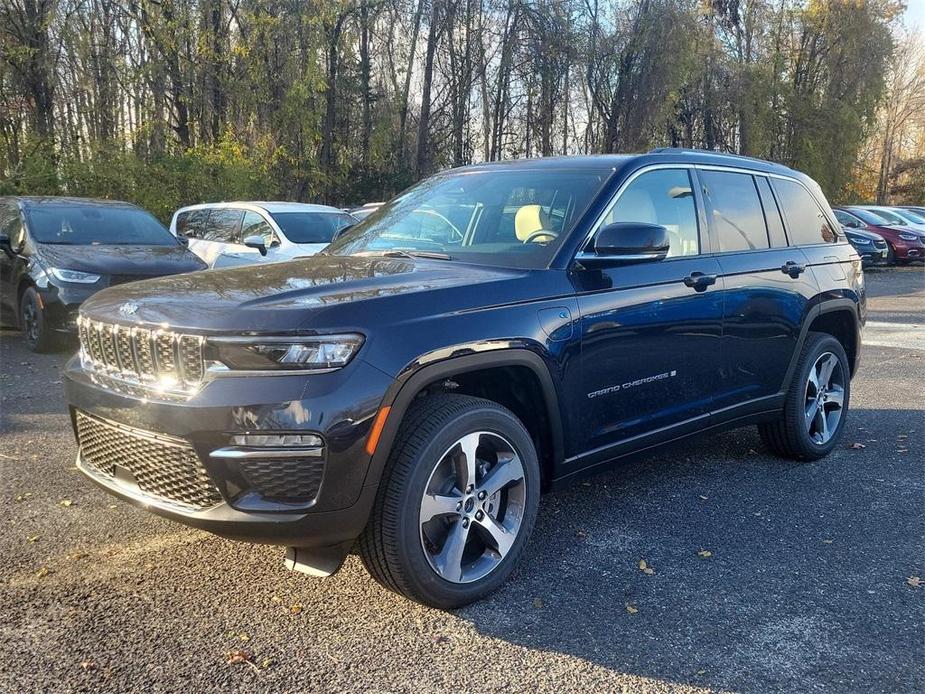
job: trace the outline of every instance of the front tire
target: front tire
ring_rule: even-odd
[[[477,600],[498,588],[512,573],[530,536],[536,516],[540,490],[540,471],[531,435],[513,413],[495,402],[469,396],[442,394],[421,399],[408,411],[390,454],[369,523],[358,541],[360,553],[368,572],[385,587],[421,603],[443,609],[457,608]]]
[[[37,292],[33,287],[28,287],[24,292],[21,298],[19,315],[21,328],[27,345],[31,351],[41,353],[54,351],[59,347],[60,343],[57,336],[49,326]]]
[[[850,372],[847,356],[841,343],[830,334],[809,332],[800,355],[790,387],[786,396],[784,410],[780,418],[775,422],[759,425],[759,432],[764,443],[772,452],[780,456],[800,461],[812,461],[823,457],[834,449],[842,435],[850,398]]]

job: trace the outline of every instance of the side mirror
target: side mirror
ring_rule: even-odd
[[[267,255],[267,248],[263,237],[259,235],[252,235],[244,238],[243,243],[246,247],[257,249],[263,257]]]
[[[6,234],[0,234],[0,250],[7,255],[10,256],[14,255],[14,252],[12,248],[10,237]]]
[[[596,267],[662,260],[667,256],[670,245],[670,237],[667,228],[660,225],[637,222],[618,222],[606,226],[599,230],[594,239],[594,251],[580,253],[577,258],[580,263],[587,267]]]

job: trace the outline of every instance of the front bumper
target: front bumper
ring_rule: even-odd
[[[301,547],[326,547],[353,541],[365,526],[375,495],[376,485],[365,485],[371,458],[363,448],[380,402],[393,379],[358,359],[336,373],[307,376],[256,376],[217,378],[186,401],[144,399],[117,392],[97,383],[75,358],[67,365],[65,386],[76,433],[79,417],[84,423],[89,419],[119,435],[93,444],[92,455],[103,449],[116,463],[102,471],[98,460],[88,461],[89,440],[84,429],[77,465],[83,473],[112,494],[165,517],[233,539]],[[231,439],[237,434],[299,433],[317,434],[323,441],[322,459],[312,459],[311,465],[321,465],[321,478],[311,499],[282,499],[247,473]],[[179,472],[155,449],[132,445],[135,439],[153,445],[182,448],[198,468],[210,493],[191,496],[177,491],[183,484],[170,478]],[[271,470],[273,490],[287,486],[286,467]]]

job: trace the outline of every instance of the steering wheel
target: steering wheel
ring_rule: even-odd
[[[529,234],[522,244],[526,244],[534,241],[535,239],[543,237],[549,237],[551,241],[558,237],[558,233],[549,230],[541,229]]]

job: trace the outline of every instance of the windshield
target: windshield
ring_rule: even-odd
[[[531,268],[545,267],[579,217],[594,197],[608,175],[608,171],[528,170],[493,170],[489,169],[441,174],[421,182],[376,211],[332,244],[326,252],[336,255],[372,255],[393,252],[419,253],[489,265]]]
[[[330,243],[334,238],[336,232],[343,228],[355,223],[355,219],[346,213],[324,212],[287,212],[271,214],[288,240],[294,243],[304,243],[308,244],[319,243]]]
[[[852,209],[851,212],[868,224],[879,225],[889,225],[891,222],[878,213],[875,213],[865,209]]]
[[[894,212],[898,216],[915,224],[925,224],[925,218],[918,214],[909,210],[898,210]]]
[[[66,245],[133,245],[176,246],[179,242],[160,222],[149,213],[139,208],[101,205],[95,206],[80,204],[44,204],[28,207],[25,211],[29,232],[38,243]]]
[[[879,209],[875,211],[877,215],[885,220],[890,224],[895,225],[904,225],[908,222],[900,216],[900,215],[885,209]]]

